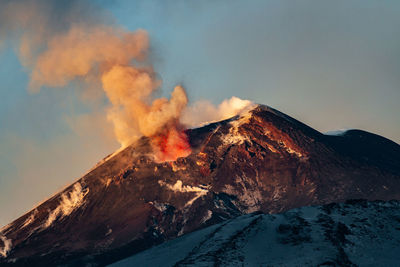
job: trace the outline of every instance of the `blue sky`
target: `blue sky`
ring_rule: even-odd
[[[149,33],[151,44],[150,57],[155,69],[163,81],[162,94],[167,96],[176,84],[180,83],[184,85],[192,102],[206,98],[216,104],[227,98],[234,96],[269,105],[290,115],[323,132],[343,128],[358,128],[370,131],[400,142],[400,18],[400,3],[396,1],[321,1],[317,0],[291,1],[230,1],[226,0],[208,1],[138,1],[118,0],[114,1],[95,1],[97,8],[90,11],[102,13],[111,22],[132,31],[142,27]],[[30,70],[22,66],[16,54],[16,41],[3,36],[0,59],[0,226],[7,223],[82,175],[100,159],[119,147],[114,140],[104,140],[103,136],[109,134],[106,128],[103,133],[91,129],[84,115],[96,112],[95,104],[82,100],[80,90],[72,85],[62,88],[44,88],[38,93],[27,92]],[[63,12],[63,6],[59,3],[58,12]],[[76,124],[87,126],[77,130]]]

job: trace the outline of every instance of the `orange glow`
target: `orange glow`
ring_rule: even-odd
[[[80,17],[74,22],[75,14],[62,19],[74,19],[70,22],[61,20],[67,24],[59,29],[50,23],[52,19],[46,12],[46,1],[39,5],[34,1],[11,1],[5,7],[7,11],[0,13],[6,16],[7,27],[19,37],[19,57],[24,66],[31,69],[29,87],[32,92],[38,92],[41,87],[65,87],[72,82],[79,84],[79,88],[84,88],[85,100],[100,100],[101,112],[113,125],[114,134],[122,149],[133,144],[142,136],[151,137],[156,161],[174,161],[191,153],[191,149],[186,135],[183,131],[184,127],[195,127],[207,122],[225,119],[235,115],[246,107],[251,102],[234,97],[215,108],[210,102],[200,102],[188,110],[188,99],[184,86],[176,85],[169,98],[157,98],[162,83],[154,69],[149,58],[150,39],[145,30],[130,31],[113,24],[109,25],[97,20],[82,21]],[[107,121],[101,118],[96,120],[94,114],[84,123],[74,123],[75,130],[80,131],[99,120],[103,129],[108,127]],[[109,106],[104,110],[102,94],[108,98]]]
[[[163,133],[153,136],[151,141],[153,148],[155,157],[158,162],[170,161],[174,161],[180,157],[187,157],[191,152],[191,150],[187,135],[184,131],[179,131],[176,127],[172,127],[166,129]]]

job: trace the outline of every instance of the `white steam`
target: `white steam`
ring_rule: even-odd
[[[251,100],[243,100],[234,96],[229,99],[227,99],[222,102],[217,106],[206,100],[197,102],[190,106],[185,109],[181,117],[181,123],[189,127],[197,127],[214,122],[230,118],[239,114],[244,111],[250,109],[256,105]]]

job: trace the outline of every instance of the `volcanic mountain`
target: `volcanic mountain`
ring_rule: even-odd
[[[192,152],[189,156],[168,162],[157,162],[152,155],[151,139],[144,137],[125,149],[106,158],[80,179],[18,219],[3,228],[0,233],[0,264],[39,266],[92,264],[102,266],[190,232],[246,214],[257,212],[268,213],[278,213],[304,206],[341,202],[351,199],[381,200],[400,199],[400,146],[385,138],[360,130],[349,130],[338,136],[325,135],[270,107],[259,105],[230,119],[210,124],[200,128],[186,130]]]

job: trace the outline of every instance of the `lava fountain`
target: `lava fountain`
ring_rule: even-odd
[[[162,132],[152,137],[151,138],[151,143],[156,162],[174,161],[178,158],[182,157],[186,157],[191,154],[191,149],[188,138],[184,130],[180,130],[179,127],[170,127],[172,128],[167,128]]]

